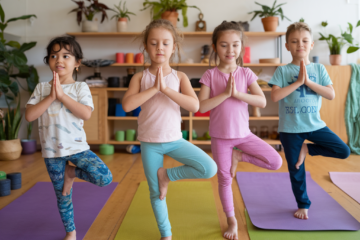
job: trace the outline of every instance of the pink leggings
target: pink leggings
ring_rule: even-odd
[[[232,162],[232,152],[234,146],[242,150],[242,161],[245,162],[251,163],[257,166],[271,170],[276,170],[280,168],[282,164],[282,159],[275,149],[255,135],[251,133],[244,138],[232,139],[211,138],[211,146],[213,157],[218,167],[218,172],[217,172],[219,187],[219,193],[223,208],[224,211],[227,217],[231,217],[235,215],[234,211],[233,196],[231,185],[232,181],[230,170]]]

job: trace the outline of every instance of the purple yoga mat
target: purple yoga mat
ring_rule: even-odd
[[[48,182],[39,182],[25,193],[5,207],[0,210],[0,239],[13,240],[62,240],[65,235],[65,230],[57,208],[57,201],[52,183]],[[105,187],[99,187],[90,183],[84,182],[75,182],[73,186],[73,195],[74,217],[78,240],[83,239],[86,233],[116,187],[118,183],[112,183]]]
[[[332,182],[347,194],[360,204],[360,172],[329,172]]]
[[[360,223],[347,212],[311,178],[310,173],[306,173],[307,192],[312,203],[309,212],[309,220],[296,219],[293,215],[297,209],[297,205],[291,187],[289,173],[269,173],[247,172],[238,172],[236,177],[245,205],[250,217],[251,221],[256,227],[265,229],[288,230],[308,231],[325,230],[360,230]]]

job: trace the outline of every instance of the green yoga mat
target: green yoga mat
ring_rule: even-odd
[[[167,203],[170,221],[172,228],[173,240],[187,240],[194,239],[199,240],[203,239],[210,240],[223,240],[218,217],[212,187],[210,182],[190,182],[170,182],[167,196]],[[147,182],[141,182],[132,202],[120,227],[114,240],[129,240],[160,239],[160,235],[150,202],[150,195]]]
[[[248,232],[251,240],[310,240],[360,240],[360,231],[292,231],[270,230],[266,230],[260,229],[254,226],[251,222],[248,214],[246,210],[245,211],[246,220]]]

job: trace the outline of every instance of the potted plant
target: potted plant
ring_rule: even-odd
[[[8,111],[4,114],[1,110],[0,115],[0,160],[8,161],[9,160],[15,160],[19,158],[21,154],[22,148],[20,143],[20,139],[18,139],[18,133],[20,126],[21,122],[20,105],[20,101],[18,101],[17,107],[16,111],[13,109],[8,108]]]
[[[24,52],[32,48],[36,45],[36,42],[25,43],[21,44],[15,41],[7,41],[4,37],[4,31],[8,24],[15,21],[28,19],[32,17],[37,17],[34,15],[25,15],[20,17],[8,19],[9,20],[5,21],[5,14],[0,3],[0,93],[4,94],[6,102],[10,109],[10,102],[13,101],[19,92],[19,86],[25,90],[31,93],[33,92],[36,86],[39,81],[38,73],[35,67],[27,65],[27,58]],[[25,77],[27,84],[27,90],[22,85],[19,79],[24,79]]]
[[[100,24],[101,23],[107,18],[106,10],[112,10],[109,8],[104,4],[98,2],[98,0],[88,0],[90,3],[90,5],[86,7],[84,1],[79,1],[71,0],[74,2],[79,6],[68,13],[76,12],[77,14],[77,22],[80,27],[80,25],[81,21],[82,23],[82,31],[85,32],[97,32],[98,30],[98,25],[96,19],[94,19],[94,17],[97,13],[101,12],[102,14],[101,20]],[[82,14],[84,14],[86,18],[86,20],[82,21],[82,16]]]
[[[178,17],[178,10],[182,10],[183,22],[183,26],[186,27],[188,26],[187,9],[190,8],[195,8],[199,10],[201,13],[201,11],[197,6],[193,6],[187,5],[186,0],[161,0],[158,2],[146,0],[142,3],[144,8],[140,10],[142,11],[145,10],[149,8],[151,9],[151,15],[153,20],[160,19],[160,18],[168,20],[172,23],[175,28],[179,20]]]
[[[119,32],[123,32],[127,31],[127,20],[131,21],[130,20],[130,16],[128,15],[137,15],[133,13],[128,11],[128,10],[126,7],[126,2],[125,0],[122,9],[121,6],[122,1],[120,1],[119,5],[114,5],[116,9],[117,10],[113,9],[114,12],[116,12],[116,16],[115,14],[111,19],[115,18],[116,17],[118,21],[117,22],[117,31]]]
[[[29,122],[27,128],[27,139],[21,139],[22,152],[21,154],[25,155],[35,153],[37,149],[37,143],[35,139],[31,139],[31,135],[33,126],[33,122]]]
[[[348,23],[349,27],[344,33],[341,29],[341,35],[340,37],[336,37],[330,33],[327,37],[326,34],[319,33],[321,37],[318,39],[321,41],[326,41],[328,45],[330,52],[330,64],[333,65],[340,65],[342,60],[341,51],[342,49],[347,43],[349,46],[347,50],[347,53],[351,53],[355,52],[359,49],[359,45],[355,43],[354,44],[354,39],[352,36],[353,27],[351,23]],[[325,20],[321,24],[324,29],[325,29],[328,24]],[[359,20],[356,26],[356,27],[360,26],[360,20]]]
[[[281,6],[287,3],[281,3],[283,4],[276,5],[276,0],[275,1],[271,7],[254,2],[258,5],[262,7],[262,10],[260,10],[247,13],[250,14],[254,14],[251,20],[251,21],[257,16],[261,17],[263,19],[261,19],[265,31],[276,31],[276,29],[279,24],[279,18],[275,16],[280,16],[282,20],[285,18],[291,21],[290,19],[285,16],[284,15]]]

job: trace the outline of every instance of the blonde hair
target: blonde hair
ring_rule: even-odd
[[[236,22],[231,22],[223,21],[221,24],[214,29],[212,37],[212,43],[215,47],[216,50],[217,42],[222,32],[231,30],[236,31],[238,32],[240,37],[241,43],[241,51],[239,56],[236,60],[237,65],[243,67],[243,58],[245,46],[244,47],[245,38],[243,30],[240,24]],[[217,61],[217,57],[218,57],[217,53],[213,50],[210,57],[209,65],[211,65],[211,60],[213,56],[213,53],[215,56],[215,64]]]
[[[147,25],[145,29],[140,36],[142,40],[142,45],[141,50],[144,56],[145,56],[145,50],[146,52],[145,46],[147,46],[148,37],[151,30],[157,28],[163,28],[167,30],[172,34],[174,42],[175,47],[176,45],[175,53],[172,54],[170,58],[170,63],[173,59],[176,52],[179,59],[179,62],[181,62],[181,58],[180,51],[181,48],[180,43],[182,42],[183,38],[183,34],[179,31],[172,25],[170,21],[162,19],[157,19],[159,20],[154,20],[149,24]]]
[[[311,36],[312,39],[312,33],[311,29],[308,24],[307,24],[303,22],[296,22],[288,26],[286,33],[286,42],[288,42],[289,35],[293,32],[295,31],[299,31],[304,30],[309,32]]]

